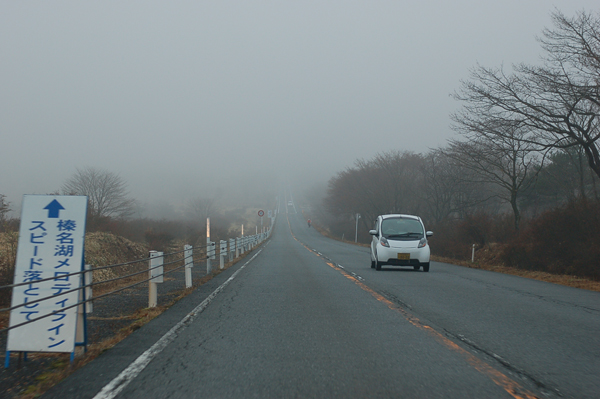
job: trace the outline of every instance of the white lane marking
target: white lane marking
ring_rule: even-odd
[[[99,392],[93,399],[112,399],[122,391],[150,362],[153,358],[161,352],[170,343],[176,338],[181,330],[191,323],[191,321],[207,307],[212,301],[251,261],[259,255],[262,250],[261,249],[227,280],[212,293],[200,304],[195,308],[173,327],[151,347],[142,354]]]

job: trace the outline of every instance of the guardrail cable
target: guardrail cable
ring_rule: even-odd
[[[123,291],[129,288],[145,283],[157,277],[151,277],[141,281],[128,286],[117,289],[113,291],[90,298],[83,301],[80,301],[73,305],[68,306],[61,309],[19,324],[1,329],[0,333],[29,324],[42,319],[55,315],[64,311],[101,298]],[[186,266],[184,265],[164,273],[165,274],[172,272]],[[80,290],[86,287],[92,284],[81,287],[75,290]],[[48,299],[56,296],[54,296],[43,299]],[[27,304],[34,303],[31,302]]]
[[[131,265],[147,261],[148,261],[152,258],[149,257],[131,261],[117,264],[95,267],[91,270],[96,271],[118,267]],[[0,290],[12,288],[54,280],[57,278],[55,277],[51,277],[43,279],[20,283],[0,286]],[[89,270],[79,271],[60,276],[63,278],[83,274],[89,271]],[[181,253],[185,251],[185,250],[181,250],[169,253],[163,255],[163,257]],[[207,245],[202,246],[194,247],[191,249],[202,249],[207,247]],[[0,309],[1,312],[4,309]]]
[[[146,268],[140,271],[102,281],[92,282],[88,284],[83,284],[76,288],[58,293],[58,294],[24,303],[7,308],[0,309],[0,312],[7,312],[51,299],[74,292],[81,292],[87,288],[120,280],[136,276],[150,271],[154,269],[182,262],[183,264],[170,270],[164,271],[162,275],[168,274],[178,270],[186,266],[185,262],[190,256],[182,256],[164,263],[165,258],[191,250],[209,249],[209,245],[206,244],[172,252],[162,255],[163,263],[153,267]],[[80,301],[73,305],[68,306],[52,312],[21,323],[16,325],[0,329],[0,333],[29,324],[42,319],[58,314],[67,310],[98,299],[112,295],[150,281],[158,276],[153,276],[118,289]],[[110,265],[95,267],[91,269],[70,273],[60,277],[62,278],[81,275],[85,273],[137,264],[151,260],[151,257]],[[27,282],[0,286],[0,290],[13,288],[56,280],[56,276]],[[202,259],[208,259],[213,255],[207,250],[204,256],[199,257]],[[216,243],[213,243],[210,247],[215,250]],[[241,239],[249,238],[254,236],[246,236]],[[252,242],[258,238],[256,236]],[[236,246],[238,242],[236,237]],[[191,256],[193,262],[194,256]]]

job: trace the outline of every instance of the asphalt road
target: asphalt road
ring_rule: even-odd
[[[283,201],[273,236],[265,245],[114,347],[47,393],[45,397],[91,398],[105,388],[97,397],[140,398],[471,398],[595,398],[600,397],[600,294],[516,277],[433,262],[429,273],[393,267],[378,272],[370,268],[368,249],[342,243],[322,237]],[[182,323],[159,350],[146,351],[203,300],[205,305],[193,319]],[[125,369],[124,383],[106,386]],[[141,355],[148,365],[126,369]],[[225,283],[216,296],[208,295]]]

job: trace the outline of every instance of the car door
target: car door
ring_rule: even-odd
[[[379,240],[379,233],[380,235],[379,228],[380,223],[379,218],[378,218],[375,223],[374,230],[377,231],[377,234],[372,236],[371,249],[372,259],[376,261],[377,261],[376,248],[377,244]]]

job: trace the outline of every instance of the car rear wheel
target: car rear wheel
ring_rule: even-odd
[[[382,263],[378,261],[374,262],[376,263],[376,270],[379,271],[381,270],[382,264]]]
[[[423,264],[422,263],[423,269],[424,272],[429,272],[430,267],[430,263],[428,262]]]
[[[416,271],[420,270],[420,266],[415,265],[413,266],[415,271]]]
[[[375,261],[371,260],[371,268],[375,268],[376,266]]]

